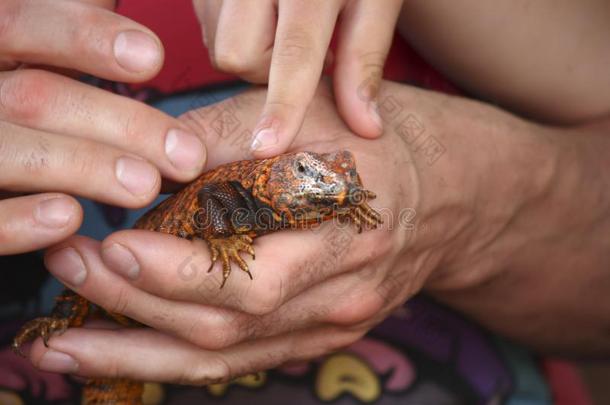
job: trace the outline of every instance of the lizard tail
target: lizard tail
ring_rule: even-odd
[[[88,380],[83,390],[82,405],[142,405],[143,383],[126,379],[97,378]]]

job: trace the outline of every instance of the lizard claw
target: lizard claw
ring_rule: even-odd
[[[376,194],[369,190],[363,190],[365,199],[358,204],[352,206],[350,210],[345,215],[356,225],[359,234],[365,227],[374,229],[383,223],[381,214],[367,204],[367,200],[376,198]]]
[[[32,320],[23,325],[21,329],[13,341],[12,346],[13,351],[22,356],[25,356],[20,347],[25,343],[31,341],[38,337],[42,338],[44,345],[48,348],[48,342],[52,334],[55,333],[61,334],[69,327],[69,319],[52,317],[40,317]]]
[[[252,246],[253,239],[247,235],[233,235],[227,238],[211,238],[207,240],[211,253],[211,264],[208,272],[211,271],[216,261],[220,258],[222,262],[223,272],[223,280],[220,288],[223,288],[231,272],[231,262],[235,262],[242,271],[246,272],[251,280],[253,278],[247,264],[238,252],[242,251],[248,253],[255,259],[254,250]]]
[[[369,190],[364,190],[364,193],[367,200],[375,199],[376,198],[376,194],[373,192]]]
[[[350,210],[348,214],[347,214],[352,221],[356,226],[358,230],[358,234],[362,232],[362,220],[361,222],[360,217],[358,214],[358,207],[355,208],[351,210]]]

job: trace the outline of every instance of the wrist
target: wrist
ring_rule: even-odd
[[[465,235],[471,232],[477,198],[479,193],[479,179],[488,159],[477,151],[478,146],[489,147],[483,144],[477,145],[480,140],[472,133],[484,131],[475,127],[478,123],[476,117],[468,119],[472,109],[484,116],[479,110],[483,108],[497,113],[493,108],[461,98],[393,83],[385,82],[380,91],[380,112],[384,122],[385,136],[393,138],[393,148],[401,150],[404,177],[409,179],[408,192],[397,190],[402,206],[410,209],[410,220],[402,241],[401,265],[416,269],[418,277],[414,284],[421,286],[437,272],[439,268],[465,245]],[[404,225],[401,214],[398,222]]]
[[[531,270],[531,263],[544,263],[540,252],[550,252],[553,246],[562,246],[571,236],[589,239],[594,228],[607,229],[600,225],[608,221],[609,179],[600,173],[610,173],[609,161],[605,156],[610,148],[610,129],[598,126],[566,129],[535,125],[511,117],[513,124],[490,136],[480,132],[474,131],[472,142],[477,145],[477,156],[464,163],[470,172],[476,171],[476,188],[472,202],[471,223],[444,253],[440,268],[428,280],[427,287],[433,290],[456,290],[483,285],[491,280],[517,277],[517,273]],[[491,145],[497,152],[483,154]]]
[[[504,270],[502,266],[525,241],[526,235],[513,226],[515,219],[523,220],[522,210],[543,201],[555,186],[559,167],[559,148],[551,139],[546,128],[525,121],[487,105],[456,97],[434,95],[438,104],[419,117],[429,137],[442,146],[444,154],[432,162],[416,145],[411,145],[410,150],[418,180],[418,201],[413,234],[408,246],[409,250],[425,252],[430,264],[424,286],[433,289],[460,288],[484,282]]]

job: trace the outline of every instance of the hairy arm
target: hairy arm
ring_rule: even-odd
[[[610,76],[607,69],[610,64],[610,3],[604,0],[560,1],[501,0],[490,2],[471,0],[456,2],[448,0],[406,0],[399,21],[399,28],[404,37],[439,70],[469,91],[487,100],[539,121],[561,124],[582,123],[610,113]]]
[[[437,298],[494,330],[543,351],[600,355],[610,353],[610,222],[610,137],[610,121],[565,128],[535,124],[515,117],[489,106],[459,98],[449,98],[438,105],[438,115],[421,117],[426,133],[434,135],[447,151],[433,166],[419,165],[420,200],[417,215],[418,219],[414,250],[423,251],[428,247],[441,252],[441,258],[424,284],[424,289]]]

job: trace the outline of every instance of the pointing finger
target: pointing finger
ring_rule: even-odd
[[[292,142],[300,128],[309,104],[313,97],[322,73],[324,62],[339,10],[340,2],[323,0],[292,0],[279,3],[278,22],[271,64],[267,97],[259,122],[254,131],[254,136],[251,147],[253,154],[257,157],[267,157],[284,152]]]

